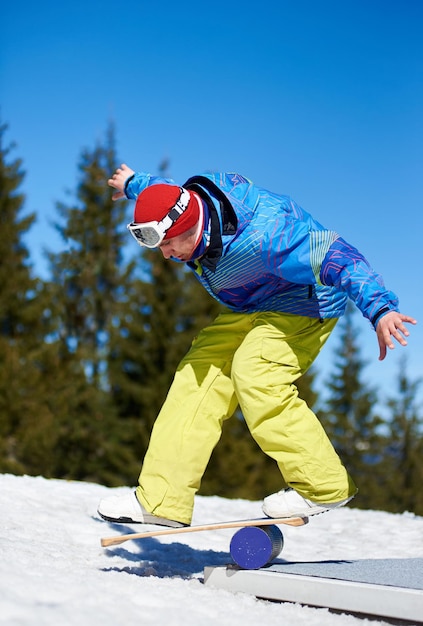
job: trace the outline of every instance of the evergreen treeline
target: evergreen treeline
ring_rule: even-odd
[[[160,253],[132,247],[125,227],[130,209],[125,202],[112,202],[107,180],[118,165],[113,126],[108,129],[104,142],[81,154],[77,187],[69,204],[59,203],[51,210],[56,214],[55,226],[63,242],[60,252],[48,252],[49,280],[36,278],[25,241],[35,220],[34,213],[23,215],[25,171],[6,139],[7,125],[0,125],[0,472],[100,482],[111,486],[135,484],[154,420],[164,399],[178,363],[198,331],[218,314],[221,307],[206,294],[182,265],[166,262]],[[330,437],[361,490],[353,506],[423,514],[423,454],[422,418],[416,399],[419,382],[409,380],[404,362],[398,376],[398,387],[385,404],[384,419],[377,413],[378,394],[364,379],[365,364],[361,357],[352,307],[339,324],[339,344],[323,398],[314,389],[315,370],[311,370],[298,383],[301,394],[317,412]],[[225,423],[221,440],[214,452],[200,489],[203,494],[258,499],[283,487],[276,465],[260,451],[248,432],[240,413]]]

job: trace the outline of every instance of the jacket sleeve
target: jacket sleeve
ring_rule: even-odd
[[[270,220],[264,230],[264,236],[262,242],[262,255],[267,257],[266,264],[273,273],[295,284],[316,284],[334,288],[346,294],[357,306],[365,318],[369,319],[375,328],[380,317],[392,310],[398,310],[398,299],[394,293],[386,289],[382,277],[373,270],[367,260],[359,251],[344,240],[334,231],[326,230],[313,220],[308,218],[304,212],[300,214],[298,207],[292,203],[295,210],[295,215],[280,214],[276,219]]]
[[[321,265],[320,274],[320,281],[323,285],[335,287],[346,292],[349,297],[356,305],[365,317],[370,320],[374,327],[382,316],[393,310],[398,311],[398,297],[391,291],[387,290],[382,277],[372,269],[365,257],[355,248],[339,236],[332,244],[326,254]]]
[[[150,185],[162,183],[167,184],[176,184],[172,179],[159,177],[160,176],[153,176],[147,173],[141,172],[137,172],[126,180],[124,188],[124,193],[128,199],[136,200],[140,192]]]

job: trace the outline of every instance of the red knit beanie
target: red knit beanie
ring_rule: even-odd
[[[139,223],[144,223],[152,221],[161,221],[177,203],[181,194],[181,188],[175,185],[161,184],[154,184],[144,189],[137,197],[134,213],[134,222]],[[190,192],[190,200],[187,208],[180,216],[166,233],[165,240],[180,235],[195,226],[199,219],[199,207],[197,201],[192,192]]]

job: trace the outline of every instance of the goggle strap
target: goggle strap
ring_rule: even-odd
[[[166,232],[178,219],[187,208],[190,200],[190,195],[188,191],[182,188],[181,189],[181,195],[178,201],[172,208],[169,212],[159,223],[160,226],[161,224]]]
[[[179,210],[175,207],[173,207],[166,217],[170,218],[172,222],[174,222],[179,218],[183,211]]]
[[[176,219],[172,217],[170,213],[165,216],[161,221],[157,223],[157,226],[165,233],[166,233],[178,218],[181,215],[178,213]]]

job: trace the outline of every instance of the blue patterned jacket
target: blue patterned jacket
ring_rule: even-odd
[[[201,176],[191,178],[183,186],[197,191],[213,212],[211,247],[201,259],[187,263],[198,279],[211,295],[227,307],[238,312],[276,311],[318,318],[340,317],[344,313],[348,297],[354,302],[363,314],[375,327],[380,317],[392,310],[398,310],[398,300],[395,294],[385,288],[382,277],[373,270],[363,255],[334,231],[326,229],[288,196],[279,195],[257,186],[237,173],[206,173]],[[127,197],[134,200],[147,185],[159,183],[177,184],[172,180],[138,173],[126,181],[125,192]]]

